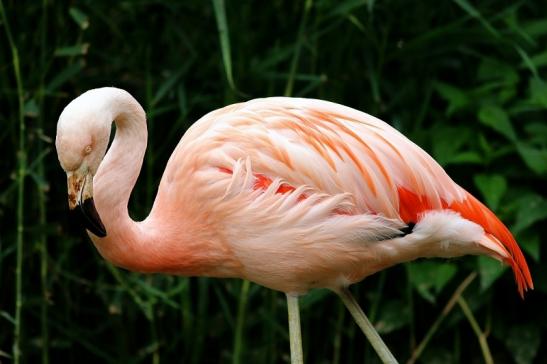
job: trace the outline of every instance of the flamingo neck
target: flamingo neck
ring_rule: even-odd
[[[111,230],[115,228],[114,224],[121,220],[132,221],[128,214],[128,203],[131,192],[136,182],[142,165],[147,143],[147,132],[145,112],[135,99],[128,94],[121,94],[111,98],[110,107],[112,118],[116,126],[116,133],[113,141],[98,170],[94,180],[94,197],[100,215],[105,225],[110,225]]]
[[[100,165],[94,179],[94,195],[95,205],[107,232],[107,237],[99,238],[92,234],[90,236],[99,252],[104,258],[116,265],[131,270],[143,272],[160,272],[187,275],[231,276],[232,270],[223,271],[227,254],[217,243],[218,239],[207,233],[210,229],[198,225],[184,215],[177,216],[175,225],[169,209],[171,202],[157,207],[157,200],[153,209],[145,220],[138,222],[132,220],[128,213],[128,201],[137,179],[142,165],[147,143],[147,132],[145,112],[136,100],[126,92],[114,89],[105,104],[109,115],[116,125],[116,133],[112,144]]]
[[[136,182],[143,163],[147,142],[147,132],[145,112],[137,101],[129,94],[121,90],[110,89],[104,106],[106,110],[105,114],[111,117],[104,122],[110,123],[114,121],[116,128],[115,137],[94,178],[94,200],[99,215],[105,226],[107,234],[106,238],[99,238],[90,234],[92,240],[103,257],[115,264],[129,268],[129,263],[137,249],[143,250],[149,238],[146,229],[142,229],[139,223],[132,220],[128,213],[128,201]]]

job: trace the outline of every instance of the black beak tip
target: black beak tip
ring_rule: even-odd
[[[95,207],[94,203],[93,198],[89,198],[78,204],[75,208],[71,210],[71,215],[77,220],[80,225],[88,230],[95,235],[102,238],[107,236],[106,230]]]

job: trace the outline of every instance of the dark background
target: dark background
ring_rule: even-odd
[[[545,265],[547,153],[547,3],[543,1],[354,1],[142,1],[2,1],[0,27],[0,363],[13,363],[14,333],[20,332],[21,363],[281,363],[290,361],[284,295],[252,284],[249,289],[239,281],[140,275],[116,269],[101,259],[86,236],[67,221],[66,177],[58,164],[53,144],[57,119],[64,105],[87,89],[110,85],[125,88],[139,100],[147,112],[150,138],[145,163],[129,207],[134,219],[147,215],[166,161],[185,129],[205,113],[233,102],[274,95],[321,98],[354,107],[386,120],[433,155],[456,181],[486,203],[510,226],[526,255],[537,287],[521,301],[509,270],[489,258],[467,257],[451,260],[424,260],[394,267],[351,288],[397,358],[405,363],[423,342],[419,363],[482,363],[486,343],[496,363],[546,363],[547,269]],[[328,291],[316,290],[302,300],[303,338],[307,363],[375,363],[378,359],[337,298]],[[471,283],[462,291],[462,282]],[[22,304],[17,315],[16,301]]]

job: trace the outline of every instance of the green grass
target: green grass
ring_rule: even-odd
[[[282,363],[290,360],[285,295],[240,281],[139,275],[112,267],[101,259],[84,234],[71,226],[67,219],[66,182],[54,149],[56,122],[63,107],[78,94],[93,87],[114,85],[131,91],[147,110],[150,140],[145,163],[129,207],[133,218],[146,217],[168,157],[187,127],[207,112],[233,102],[273,95],[320,98],[348,105],[385,119],[433,155],[456,181],[485,202],[511,227],[527,256],[537,289],[520,300],[510,271],[488,258],[467,257],[453,260],[424,260],[395,267],[371,277],[351,289],[400,362],[432,363],[487,362],[490,353],[494,363],[540,363],[547,355],[547,276],[544,241],[547,236],[547,82],[547,7],[544,2],[392,1],[273,1],[262,4],[227,0],[173,2],[165,1],[125,1],[29,2],[2,0],[0,23],[0,288],[0,361],[10,363],[219,363]],[[307,363],[375,363],[376,356],[335,295],[318,289],[301,301],[304,354]]]
[[[0,0],[0,14],[5,31],[9,46],[11,50],[13,71],[16,82],[17,99],[18,109],[17,118],[19,126],[17,151],[16,155],[17,163],[17,175],[16,179],[17,189],[16,218],[16,237],[15,242],[16,246],[15,271],[15,312],[13,336],[13,359],[15,364],[21,363],[21,344],[22,314],[23,294],[22,290],[23,278],[23,254],[24,230],[25,224],[24,220],[25,204],[25,183],[27,158],[26,153],[26,127],[24,115],[24,92],[18,48],[13,39],[11,29],[8,20],[3,2]]]

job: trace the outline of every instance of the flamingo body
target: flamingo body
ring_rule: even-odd
[[[316,287],[336,288],[354,283],[388,266],[422,257],[450,257],[468,254],[487,254],[511,265],[521,294],[533,285],[525,260],[512,235],[491,211],[454,182],[427,153],[383,121],[351,108],[320,100],[277,97],[254,100],[225,107],[208,114],[194,124],[184,135],[168,162],[150,215],[141,222],[133,222],[127,215],[127,202],[138,175],[146,146],[146,125],[144,112],[138,103],[122,89],[104,88],[88,91],[68,105],[59,119],[57,146],[61,163],[67,172],[82,159],[73,141],[84,146],[89,142],[96,152],[90,154],[89,168],[97,170],[93,185],[97,211],[105,223],[107,237],[90,236],[103,256],[117,265],[137,271],[244,278],[276,290],[299,294]],[[118,130],[112,146],[101,162],[107,143],[110,120],[116,120]],[[410,223],[413,228],[410,234],[401,233]]]

